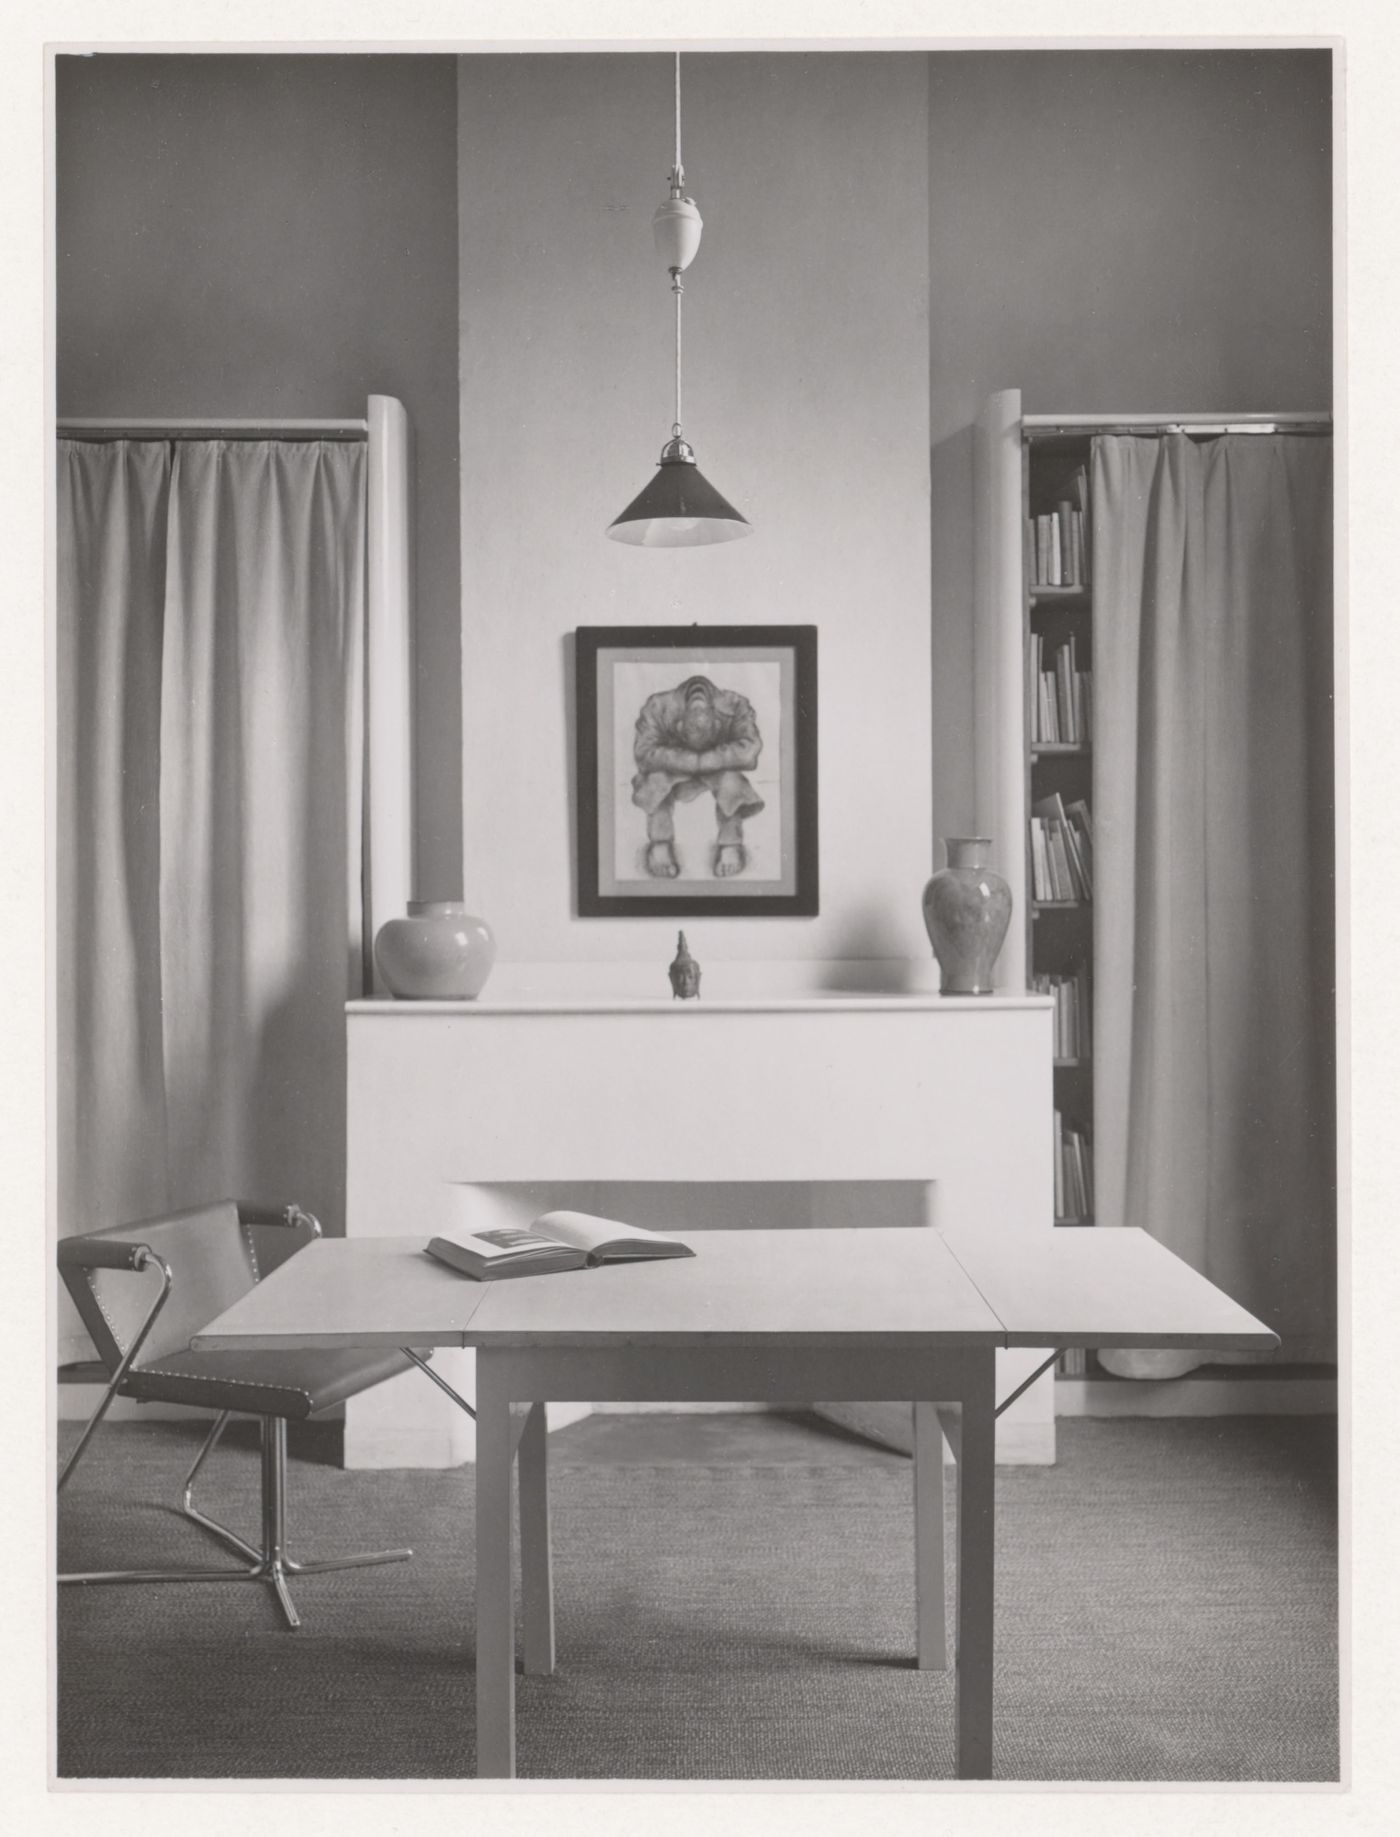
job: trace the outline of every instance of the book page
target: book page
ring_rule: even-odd
[[[561,1241],[532,1229],[516,1227],[500,1227],[469,1233],[460,1230],[443,1234],[449,1242],[455,1243],[487,1261],[496,1262],[560,1253]]]
[[[646,1243],[666,1242],[658,1234],[615,1220],[570,1210],[557,1210],[542,1215],[535,1222],[535,1229],[558,1242],[570,1245],[590,1253],[605,1245],[631,1240]]]

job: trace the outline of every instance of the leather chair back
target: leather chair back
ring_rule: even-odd
[[[187,1348],[194,1333],[248,1292],[261,1275],[252,1227],[243,1225],[234,1201],[221,1201],[188,1211],[88,1234],[122,1243],[144,1244],[172,1269],[172,1291],[140,1353],[138,1367]],[[65,1282],[102,1361],[113,1371],[148,1313],[160,1286],[160,1272],[150,1266],[138,1276],[120,1270],[90,1269],[61,1265]]]

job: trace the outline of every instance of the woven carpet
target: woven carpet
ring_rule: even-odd
[[[552,1678],[518,1678],[518,1772],[523,1779],[949,1780],[953,1776],[951,1676],[913,1669],[910,1464],[805,1418],[747,1417],[592,1419],[551,1437],[559,1669]],[[1338,1778],[1335,1426],[1324,1419],[1062,1422],[1057,1465],[998,1469],[996,1778],[1011,1780],[1326,1781]],[[297,1580],[303,1631],[282,1632],[266,1590],[243,1584],[62,1588],[58,1605],[57,1766],[60,1777],[119,1779],[457,1779],[473,1774],[472,1472],[349,1472],[305,1452],[289,1464],[293,1554],[412,1543],[412,1563]],[[215,1547],[171,1512],[198,1433],[182,1423],[106,1427],[60,1501],[61,1567],[219,1561]],[[200,1503],[237,1527],[256,1524],[257,1455],[246,1438],[214,1458]]]

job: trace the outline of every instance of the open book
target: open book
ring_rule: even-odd
[[[474,1232],[463,1229],[431,1238],[426,1248],[430,1255],[479,1281],[598,1266],[602,1263],[693,1256],[695,1252],[684,1242],[617,1221],[570,1210],[557,1210],[540,1215],[529,1227],[506,1226]]]

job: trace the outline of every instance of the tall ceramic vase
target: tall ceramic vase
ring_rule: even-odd
[[[930,941],[941,970],[941,991],[945,994],[991,994],[993,987],[992,972],[1010,922],[1013,901],[1006,881],[987,866],[992,844],[987,837],[946,838],[947,866],[929,878],[923,893],[923,914]]]

